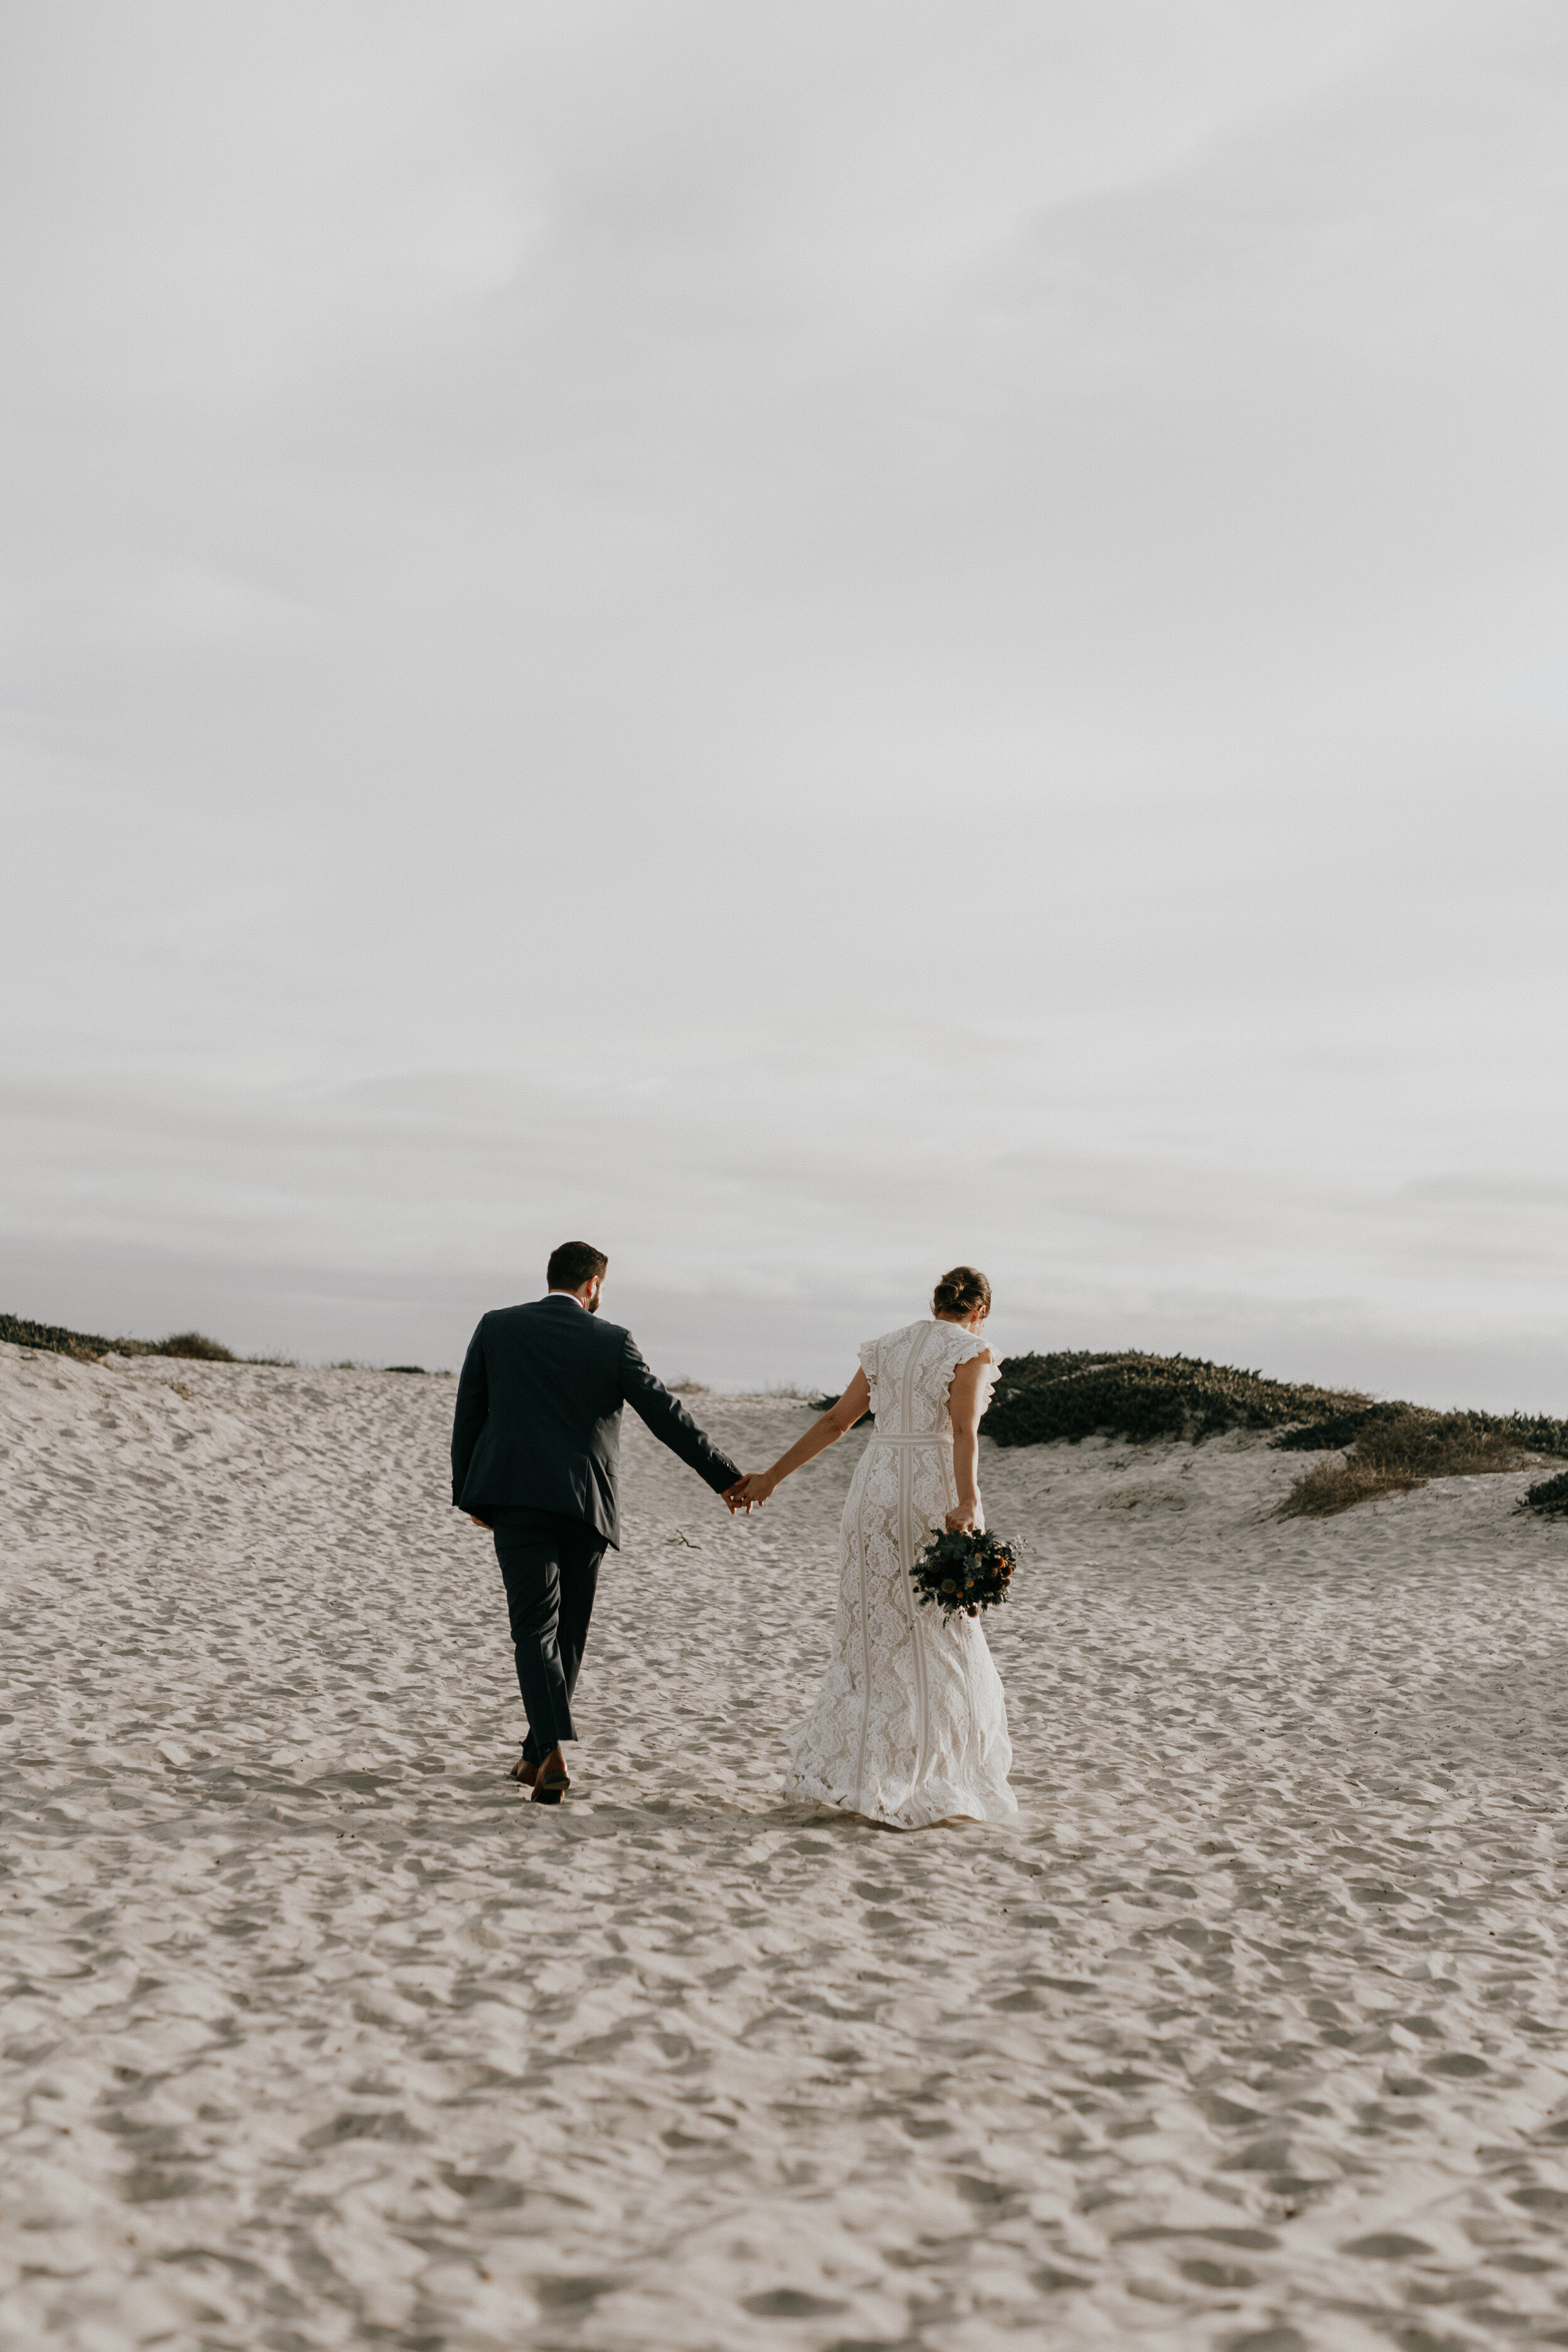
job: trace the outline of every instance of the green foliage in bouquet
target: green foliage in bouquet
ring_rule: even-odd
[[[945,1531],[939,1533],[912,1566],[911,1576],[921,1605],[936,1605],[948,1618],[962,1611],[969,1616],[1007,1601],[1016,1557],[1016,1549],[993,1534]]]

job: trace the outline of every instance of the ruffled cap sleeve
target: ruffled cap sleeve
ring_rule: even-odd
[[[953,1342],[952,1366],[954,1371],[962,1364],[985,1354],[990,1343],[984,1336],[970,1333],[956,1326],[950,1326]],[[1001,1365],[994,1360],[984,1367],[980,1400],[980,1412],[983,1416],[989,1405],[1000,1378]]]
[[[870,1392],[870,1407],[874,1414],[879,1409],[877,1368],[879,1341],[875,1339],[861,1344],[858,1350],[859,1364],[867,1378]]]

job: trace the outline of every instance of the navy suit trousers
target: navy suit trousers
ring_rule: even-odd
[[[522,1754],[536,1764],[559,1743],[576,1739],[570,1704],[584,1650],[605,1538],[596,1529],[579,1520],[548,1511],[516,1505],[494,1510],[493,1538],[506,1591],[518,1682],[530,1728]]]

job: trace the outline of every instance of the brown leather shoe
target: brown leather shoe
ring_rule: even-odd
[[[509,1776],[515,1781],[531,1789],[536,1784],[539,1767],[525,1758],[520,1757],[516,1763],[510,1768]]]
[[[560,1748],[556,1748],[538,1767],[531,1802],[559,1804],[564,1793],[572,1785]]]

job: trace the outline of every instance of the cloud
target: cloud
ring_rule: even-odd
[[[1568,594],[1561,465],[1561,17],[1535,1],[1298,5],[802,7],[767,16],[705,5],[211,9],[160,0],[142,10],[15,8],[0,79],[0,231],[12,324],[0,583],[14,651],[3,703],[7,841],[28,879],[8,911],[0,1058],[14,1170],[3,1220],[36,1264],[207,1268],[307,1270],[316,1289],[487,1281],[587,1216],[615,1229],[647,1297],[766,1301],[778,1347],[817,1348],[815,1298],[892,1312],[938,1257],[988,1250],[1035,1325],[1218,1347],[1256,1305],[1282,1346],[1320,1345],[1324,1301],[1370,1353],[1537,1331],[1561,1276],[1551,1209],[1568,1121],[1544,1075],[1564,1048],[1561,623]],[[1469,1209],[1440,1189],[1475,1168],[1500,1190]]]
[[[5,1258],[32,1312],[51,1311],[36,1272],[75,1252],[127,1320],[146,1297],[145,1268],[163,1263],[180,1295],[216,1296],[229,1339],[246,1347],[305,1347],[302,1328],[323,1329],[322,1352],[395,1353],[450,1360],[483,1305],[533,1291],[548,1248],[573,1233],[610,1250],[622,1311],[680,1344],[684,1370],[749,1381],[793,1376],[825,1381],[866,1331],[920,1312],[936,1274],[957,1258],[984,1264],[996,1286],[1000,1345],[1131,1344],[1215,1355],[1287,1351],[1292,1371],[1374,1381],[1371,1368],[1441,1357],[1461,1329],[1476,1356],[1550,1385],[1568,1288],[1560,1187],[1461,1175],[1412,1189],[1186,1151],[1015,1139],[1038,1118],[1032,1092],[1008,1107],[1019,1064],[994,1057],[963,1118],[923,1118],[917,1087],[940,1091],[963,1045],[951,1036],[930,1054],[897,1034],[884,1039],[887,1087],[868,1094],[827,1069],[781,1094],[753,1074],[726,1090],[711,1069],[667,1070],[659,1085],[440,1076],[331,1087],[214,1087],[180,1081],[39,1082],[8,1087],[0,1107],[27,1176],[10,1187]],[[292,1337],[279,1322],[287,1302],[310,1301]],[[93,1328],[116,1319],[102,1304],[76,1310]],[[1476,1202],[1502,1196],[1506,1214],[1478,1217]]]

